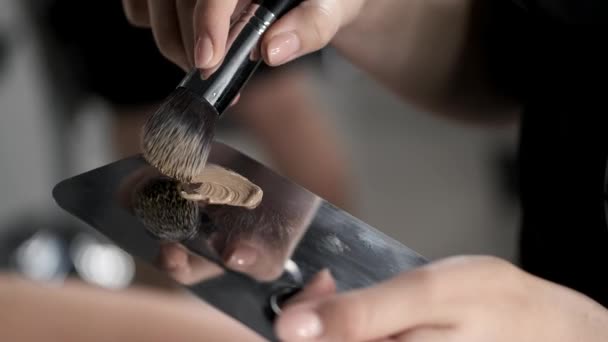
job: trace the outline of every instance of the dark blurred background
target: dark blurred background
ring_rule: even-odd
[[[428,257],[432,259],[462,253],[490,254],[514,260],[519,213],[513,192],[516,187],[513,158],[516,126],[484,128],[450,121],[420,112],[403,104],[343,60],[330,48],[289,68],[262,71],[246,91],[242,103],[220,123],[218,138],[255,157]],[[164,61],[155,48],[149,32],[130,28],[118,11],[120,1],[103,1],[104,5],[81,1],[34,1],[0,0],[0,245],[3,267],[17,268],[38,279],[60,279],[71,272],[103,286],[125,287],[133,278],[133,261],[60,211],[51,198],[51,190],[58,181],[137,152],[138,129],[142,119],[174,87],[182,72]],[[80,22],[64,9],[71,7],[95,9],[100,17],[87,23]],[[109,32],[98,30],[106,24]]]

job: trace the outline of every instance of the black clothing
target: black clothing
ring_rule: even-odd
[[[577,290],[608,306],[608,277],[604,274],[608,263],[608,169],[608,115],[606,85],[608,78],[608,52],[604,48],[608,40],[608,0],[494,0],[488,30],[484,36],[493,75],[507,94],[518,97],[524,105],[519,155],[520,185],[523,216],[520,254],[522,267],[529,272]]]

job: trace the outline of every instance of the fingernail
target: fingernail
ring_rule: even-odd
[[[196,45],[195,50],[195,63],[197,68],[204,68],[209,67],[210,62],[213,58],[213,44],[210,38],[206,36],[202,37],[198,37]]]
[[[281,318],[281,323],[278,327],[278,331],[277,332],[281,340],[292,341],[309,341],[314,339],[320,337],[323,331],[322,323],[320,317],[315,312],[308,310],[301,310],[297,312],[290,312]]]
[[[161,259],[163,267],[168,270],[177,270],[184,267],[188,262],[188,258],[186,254],[176,246],[170,244],[168,245],[161,246],[162,259]]]
[[[241,94],[239,93],[233,100],[230,105],[230,107],[231,107],[237,104],[240,98]]]
[[[332,277],[332,275],[330,269],[326,268],[325,268],[318,272],[313,279],[317,281],[321,281],[327,279],[331,279]]]
[[[268,53],[269,63],[272,65],[277,65],[282,64],[288,61],[299,51],[300,47],[300,40],[297,34],[293,32],[285,32],[287,33],[282,33],[272,38],[269,43],[267,53]]]
[[[258,257],[258,253],[255,248],[244,244],[238,246],[230,256],[228,262],[228,266],[234,269],[244,269],[254,264]]]
[[[329,269],[323,269],[314,275],[309,282],[307,286],[314,286],[320,283],[333,280],[330,272]]]

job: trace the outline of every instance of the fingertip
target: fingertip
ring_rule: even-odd
[[[161,266],[168,270],[174,270],[182,268],[188,263],[188,258],[187,254],[182,251],[178,244],[170,243],[168,244],[162,244],[160,247],[160,255]]]
[[[238,103],[240,99],[241,95],[240,92],[233,100],[229,106],[230,107],[236,106]]]
[[[286,311],[278,318],[275,328],[275,332],[281,341],[291,341],[295,342],[306,341],[314,341],[323,335],[323,325],[320,315],[310,308],[302,307]]]
[[[286,63],[310,53],[320,50],[328,44],[337,32],[341,21],[341,17],[338,2],[328,4],[331,2],[324,3],[313,1],[305,1],[288,13],[278,21],[269,29],[264,38],[262,51],[265,62],[271,66],[278,66]]]
[[[264,45],[262,50],[265,61],[269,66],[279,66],[289,62],[296,58],[300,57],[302,44],[299,35],[294,31],[278,33],[268,38]]]
[[[206,32],[198,35],[197,36],[196,43],[194,52],[195,66],[200,69],[208,71],[215,71],[219,66],[223,59],[226,52],[226,48],[227,44],[226,40],[227,34]]]
[[[226,263],[229,268],[239,271],[245,271],[255,264],[260,257],[260,253],[256,248],[249,244],[245,243],[239,243],[234,249],[228,256]]]
[[[332,275],[329,269],[325,268],[316,275],[310,283],[315,286],[319,292],[324,294],[336,292],[336,285],[335,280]]]
[[[197,44],[194,51],[195,57],[195,64],[200,69],[209,69],[217,66],[222,60],[225,52],[230,26],[230,18],[237,4],[237,0],[199,0],[195,6],[194,15],[194,29]]]
[[[214,55],[214,47],[212,39],[208,35],[204,34],[204,35],[198,37],[196,41],[194,54],[195,66],[200,69],[205,69],[211,67],[211,63],[213,59]]]

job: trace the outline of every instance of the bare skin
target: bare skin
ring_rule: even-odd
[[[179,293],[170,294],[143,288],[136,288],[117,292],[103,290],[72,281],[61,287],[46,286],[27,281],[12,275],[1,275],[0,280],[0,302],[4,309],[0,311],[0,326],[2,326],[2,339],[8,341],[143,341],[200,341],[223,340],[264,341],[260,337],[237,322],[208,305]],[[30,323],[24,324],[24,320]]]
[[[313,298],[287,308],[279,319],[277,326],[278,335],[285,341],[346,341],[361,342],[381,341],[434,342],[537,341],[569,342],[574,341],[599,342],[608,340],[608,311],[587,297],[571,290],[525,273],[508,263],[495,258],[474,256],[449,258],[401,275],[370,288],[334,296],[326,294],[324,299]]]
[[[68,281],[64,286],[58,287],[32,282],[11,274],[0,274],[0,302],[3,308],[0,312],[0,325],[2,329],[2,340],[27,342],[32,341],[88,341],[92,342],[113,341],[153,342],[178,341],[266,341],[258,335],[241,324],[209,305],[179,291],[168,293],[141,287],[136,287],[118,292],[93,287],[77,281]],[[335,293],[335,284],[328,271],[323,271],[313,278],[304,290],[292,299],[293,304],[313,298],[322,298],[327,294]]]

